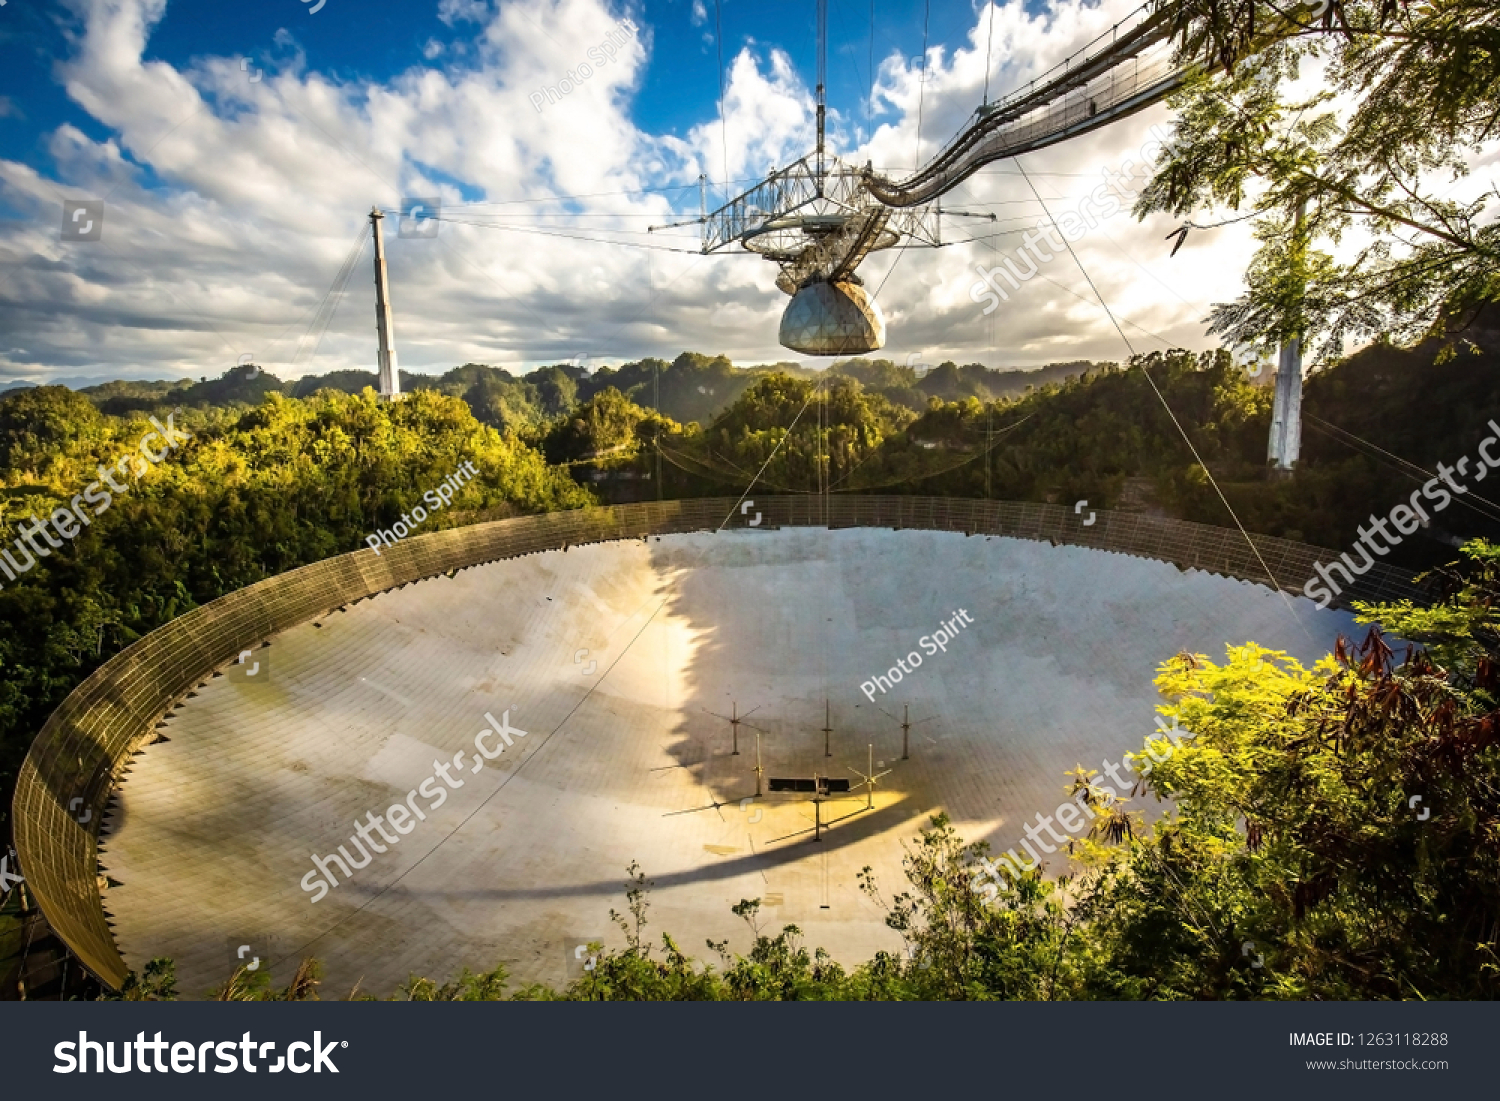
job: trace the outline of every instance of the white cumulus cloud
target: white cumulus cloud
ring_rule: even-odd
[[[0,160],[5,202],[29,217],[0,226],[0,379],[93,375],[157,378],[218,374],[246,353],[282,377],[374,364],[373,292],[368,244],[315,356],[309,327],[373,205],[394,212],[405,196],[440,196],[444,213],[437,238],[403,238],[385,221],[401,365],[434,373],[471,360],[521,369],[584,354],[605,362],[696,349],[751,363],[798,358],[775,341],[785,296],[774,288],[775,266],[746,253],[700,256],[697,226],[646,230],[697,218],[699,172],[710,178],[710,202],[811,151],[815,134],[812,88],[776,42],[748,42],[727,63],[724,123],[713,101],[683,137],[649,132],[632,117],[632,98],[649,66],[675,63],[656,53],[650,18],[633,11],[637,32],[602,66],[587,53],[617,30],[623,9],[599,0],[439,0],[444,22],[472,24],[472,34],[382,82],[316,71],[288,32],[250,56],[199,57],[182,68],[150,58],[150,35],[166,11],[165,0],[71,0],[83,26],[57,77],[103,138],[64,124],[47,136],[56,179],[21,161]],[[1020,366],[1071,358],[1120,359],[1126,350],[1075,262],[1061,255],[988,318],[969,297],[976,261],[991,264],[1042,216],[1036,197],[1010,161],[989,166],[943,199],[944,209],[983,217],[943,217],[944,249],[894,249],[873,255],[860,270],[887,313],[891,356]],[[926,83],[920,58],[893,53],[879,64],[873,135],[863,133],[864,103],[830,111],[830,142],[849,162],[902,176],[960,129],[984,94],[988,19],[993,11],[989,97],[1014,90],[1119,19],[1132,5],[1064,0],[1039,13],[1017,3],[977,11],[966,43],[928,51]],[[1196,235],[1169,261],[1171,220],[1136,222],[1122,212],[1076,245],[1078,257],[1141,350],[1171,342],[1204,348],[1202,318],[1211,302],[1235,297],[1252,243],[1244,226]],[[1137,152],[1168,113],[1159,106],[1094,134],[1024,158],[1044,202],[1066,208]],[[61,202],[75,197],[106,200],[102,241],[60,242]],[[533,96],[588,63],[592,74],[539,111]]]

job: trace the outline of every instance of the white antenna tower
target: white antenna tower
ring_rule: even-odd
[[[743,724],[757,730],[762,729],[745,721],[749,716],[760,709],[760,705],[750,710],[742,717],[737,714],[737,701],[732,701],[732,716],[722,716],[721,714],[703,709],[705,713],[722,719],[730,723],[733,731],[733,738],[732,755],[738,755],[738,727]]]
[[[873,791],[879,779],[890,774],[894,770],[888,769],[878,774],[874,774],[873,745],[871,742],[868,746],[869,754],[869,774],[848,766],[849,770],[862,778],[862,782],[867,791],[867,809],[873,809]]]

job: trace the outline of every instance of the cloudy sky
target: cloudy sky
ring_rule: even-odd
[[[519,370],[566,359],[596,365],[696,349],[747,363],[801,358],[776,343],[785,296],[774,287],[775,266],[743,252],[699,256],[697,227],[645,231],[698,213],[700,172],[708,175],[710,207],[813,148],[814,3],[741,0],[477,0],[8,0],[0,23],[0,381],[215,376],[245,356],[284,378],[375,364],[372,249],[366,241],[340,299],[329,295],[374,206],[396,213],[407,196],[438,196],[443,212],[436,237],[400,237],[386,224],[398,353],[403,369],[436,373],[472,360]],[[849,0],[830,3],[830,132],[839,155],[900,175],[937,151],[982,101],[1024,85],[1134,9],[1135,0],[973,6],[968,0],[875,0]],[[860,269],[888,319],[887,355],[899,362],[977,361],[999,366],[1124,357],[1124,346],[1071,258],[1060,256],[987,318],[969,296],[976,264],[1013,249],[1042,213],[1013,162],[997,162],[948,195],[943,206],[997,217],[944,219],[945,249],[880,252]],[[1196,235],[1169,260],[1171,218],[1137,223],[1122,211],[1075,247],[1138,349],[1210,346],[1202,321],[1211,303],[1236,297],[1252,243],[1242,225]],[[1138,152],[1170,115],[1158,106],[1092,135],[1024,158],[1053,214],[1070,207]],[[106,211],[99,241],[61,240],[63,202],[102,198]],[[538,95],[587,63],[594,72],[554,103]]]

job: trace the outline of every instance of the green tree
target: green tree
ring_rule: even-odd
[[[1323,364],[1337,360],[1347,339],[1412,340],[1429,334],[1450,338],[1500,295],[1500,224],[1483,216],[1496,191],[1464,203],[1446,197],[1480,151],[1495,136],[1500,113],[1500,10],[1489,0],[1332,0],[1291,8],[1262,0],[1156,0],[1178,30],[1182,59],[1199,67],[1170,104],[1177,113],[1175,131],[1134,211],[1139,215],[1225,209],[1254,218],[1261,247],[1252,263],[1244,296],[1213,308],[1211,332],[1268,349],[1296,334],[1306,337]],[[1370,240],[1349,260],[1337,260],[1314,246],[1366,235]],[[1293,84],[1311,65],[1322,66],[1326,87],[1310,95],[1294,94]]]
[[[1176,806],[1151,832],[1118,845],[1090,843],[1083,857],[1106,873],[1079,905],[1092,944],[1084,984],[1089,996],[1143,998],[1492,998],[1500,990],[1494,950],[1494,915],[1500,906],[1500,800],[1495,797],[1500,716],[1456,674],[1419,650],[1399,663],[1377,629],[1357,648],[1344,643],[1310,670],[1283,654],[1252,645],[1231,648],[1226,665],[1185,654],[1164,667],[1158,685],[1170,701],[1160,710],[1191,736],[1172,748],[1160,737],[1132,759],[1146,791]]]
[[[555,426],[545,438],[543,446],[549,462],[570,463],[614,458],[628,459],[650,444],[658,433],[681,433],[681,427],[667,419],[634,403],[613,387],[606,387]]]

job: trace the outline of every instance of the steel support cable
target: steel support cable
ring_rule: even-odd
[[[752,480],[723,521],[716,530],[722,530],[752,490],[762,474],[791,435],[792,430],[821,387],[822,379],[815,382],[811,392],[777,444]]]
[[[1324,433],[1355,450],[1359,450],[1358,444],[1372,449],[1392,462],[1383,465],[1395,464],[1393,468],[1413,480],[1442,480],[1437,474],[1388,451],[1371,441],[1305,411],[1301,415],[1307,420],[1314,422],[1315,431],[1321,425]],[[1466,493],[1452,495],[1457,503],[1464,504],[1473,511],[1491,521],[1500,522],[1500,505],[1479,495],[1471,489]],[[1496,511],[1490,512],[1475,506],[1471,501],[1478,501]],[[1421,475],[1420,479],[1412,471]]]
[[[921,75],[919,85],[919,109],[916,132],[916,147],[914,172],[921,172],[921,136],[925,88],[927,77],[930,6],[930,0],[925,0],[924,9],[924,31]]]
[[[984,448],[963,458],[935,468],[915,471],[904,471],[883,482],[864,483],[830,491],[845,494],[860,494],[893,486],[924,482],[950,473],[987,456],[992,448]],[[883,451],[876,451],[871,457],[890,454]]]
[[[1085,297],[1074,290],[1039,272],[1036,276],[1061,291],[1091,307],[1100,306],[1099,300]],[[1123,322],[1143,335],[1155,340],[1168,350],[1178,347],[1173,342],[1127,318],[1122,318]],[[954,242],[954,244],[984,242],[1000,236],[1006,236],[1027,232],[1019,230],[967,239],[962,242]],[[999,250],[990,244],[989,249],[999,255]],[[999,313],[991,315],[992,325]]]
[[[1041,148],[1063,138],[1076,135],[1140,109],[1167,93],[1159,88],[1154,95],[1128,97],[1116,92],[1102,96],[1106,108],[1130,104],[1129,110],[1097,112],[1098,96],[1070,106],[1067,98],[1081,90],[1072,86],[1058,89],[1050,101],[1037,102],[1017,111],[1003,111],[992,108],[988,116],[961,134],[918,176],[898,184],[876,178],[873,185],[879,191],[907,191],[962,169],[961,178],[966,178],[976,167],[1025,147]],[[1042,112],[1018,130],[1013,125],[1034,112]],[[1163,66],[1162,79],[1169,81],[1181,78]],[[1142,87],[1142,81],[1132,80],[1131,89]],[[995,146],[998,138],[1008,138],[1008,143]],[[1087,111],[1077,118],[1078,108],[1087,106]],[[1060,111],[1063,117],[1060,121],[1055,117]]]
[[[719,109],[721,128],[721,139],[725,184],[724,193],[727,200],[730,195],[730,184],[727,151],[727,129],[725,81],[724,72],[721,0],[715,0],[716,40],[718,59]]]
[[[580,226],[566,221],[550,222],[520,222],[495,220],[517,216],[501,213],[492,215],[480,215],[477,219],[444,214],[434,215],[431,220],[473,226],[481,228],[514,228],[524,230],[586,230],[593,233],[609,233],[652,238],[696,240],[696,235],[691,233],[664,233],[656,229],[640,230],[614,226]],[[557,218],[582,218],[589,217],[618,219],[626,216],[617,214],[573,215],[550,213],[540,217]]]
[[[610,672],[623,660],[666,604],[665,598],[625,645],[619,654],[550,732],[541,738],[532,754],[522,758],[515,768],[508,772],[493,791],[425,853],[365,902],[292,952],[273,962],[279,964],[300,956],[315,944],[327,937],[384,897],[457,834],[518,776],[521,772],[591,698]]]
[[[685,472],[728,484],[737,484],[748,472],[718,455],[714,455],[724,466],[717,466],[703,459],[662,447],[662,453],[670,463]],[[869,484],[845,489],[831,488],[842,483],[853,471],[871,459],[888,453],[876,448],[852,468],[845,476],[832,484],[826,492],[859,493],[914,481],[926,480],[948,472],[974,460],[977,455],[935,470],[916,473],[904,472],[887,482]],[[762,474],[755,482],[780,492],[810,497],[817,496],[822,497],[825,491],[820,488],[813,489],[799,488],[778,483]],[[703,469],[693,469],[694,465]]]
[[[1308,413],[1304,410],[1302,415],[1304,419],[1316,422],[1315,429],[1319,423],[1338,435],[1332,437],[1357,450],[1356,443],[1370,448],[1400,466],[1395,467],[1407,477],[1412,477],[1411,470],[1420,473],[1423,479],[1436,479],[1439,475],[1382,448],[1377,444],[1356,434]],[[1470,491],[1465,495],[1454,495],[1456,499],[1480,515],[1493,521],[1500,522],[1500,505]],[[1101,231],[1114,247],[1143,273],[1187,305],[1191,305],[1182,295],[1154,274],[1121,246],[1101,226]],[[1470,496],[1497,511],[1493,513],[1477,507],[1464,498]]]
[[[1018,93],[997,100],[996,107],[1014,106],[1025,98],[1029,98],[1035,90],[1038,81],[1050,83],[1057,81],[1059,74],[1066,76],[1070,71],[1076,74],[1079,70],[1073,70],[1071,66],[1071,57],[1087,51],[1103,42],[1106,37],[1110,38],[1113,46],[1118,44],[1118,30],[1120,26],[1150,10],[1153,0],[1148,0],[1117,23],[1107,32],[1102,32],[1073,55],[1029,81],[1032,91],[1024,94]]]
[[[1245,528],[1195,446],[1143,364],[1141,372],[1184,441],[1205,476],[1275,589],[1281,596],[1289,612],[1302,630],[1307,632],[1275,574],[1265,561],[1258,547]],[[1062,238],[1070,254],[1104,309],[1133,358],[1136,354],[1131,343],[1069,241],[1064,234]],[[1016,163],[1043,209],[1049,222],[1054,222],[1044,201],[1017,157]]]
[[[731,469],[726,469],[692,455],[687,455],[662,445],[661,454],[670,464],[687,473],[726,485],[739,484],[749,473],[715,455]],[[811,495],[810,491],[784,486],[767,479],[762,479],[762,483],[780,492],[801,495]]]
[[[311,330],[312,326],[333,288],[339,281],[347,265],[353,271],[349,256],[354,255],[356,263],[359,254],[354,251],[355,246],[362,250],[364,240],[371,228],[366,219],[357,237],[355,245],[345,257],[335,275],[329,289],[314,308],[304,316],[307,320],[303,333],[298,339],[299,348]],[[286,326],[267,346],[265,361],[272,362],[271,350],[278,346],[303,322],[298,320]]]
[[[292,360],[293,366],[314,358],[341,301],[348,283],[362,254],[364,245],[372,236],[372,224],[366,220],[356,241],[350,250],[313,317],[308,329],[300,339]],[[306,351],[306,360],[302,359]]]
[[[330,288],[329,293],[325,296],[324,323],[324,331],[347,288],[348,283],[362,258],[364,245],[372,238],[372,226],[367,222],[362,229],[360,238],[352,248]]]
[[[827,88],[827,0],[815,0],[816,40],[816,169],[821,194],[821,183],[826,171],[826,110]]]
[[[925,481],[951,472],[987,456],[999,446],[1005,437],[1038,414],[1033,412],[993,433],[987,445],[960,459],[932,468],[895,473],[889,481],[862,484],[841,489],[837,488],[850,479],[856,471],[874,459],[891,456],[891,452],[882,447],[875,447],[840,477],[828,484],[823,493],[862,493],[914,481]],[[731,484],[750,473],[727,458],[710,450],[709,457],[724,465],[718,466],[707,459],[662,445],[660,450],[670,463],[687,473],[714,479],[723,479],[726,484]],[[782,492],[810,496],[816,495],[821,491],[784,485],[764,477],[764,467],[757,482]]]
[[[1351,439],[1370,447],[1393,460],[1398,466],[1391,467],[1409,475],[1402,467],[1418,471],[1428,478],[1435,477],[1432,473],[1417,465],[1384,450],[1374,443],[1346,430],[1332,424],[1304,411],[1304,419],[1312,422],[1311,427],[1357,450]],[[1165,348],[1170,349],[1175,347],[1174,343],[1161,335],[1145,328],[1127,318],[1122,322],[1137,330],[1143,335],[1155,340]],[[1102,300],[1090,301],[1069,288],[1044,275],[1040,277],[1058,289],[1081,301],[1094,305],[1103,305]],[[1492,515],[1477,507],[1463,497],[1457,497],[1456,500],[1478,514],[1500,522],[1500,515]],[[980,237],[968,238],[964,243],[979,242],[988,240],[996,236],[1011,235],[1017,231],[1009,231],[1005,233]],[[1500,512],[1500,505],[1476,495],[1476,499],[1495,508]],[[992,326],[998,314],[994,314],[990,317]],[[1320,425],[1332,430],[1332,432],[1325,431]],[[1055,229],[1055,223],[1051,223]]]
[[[1384,464],[1408,477],[1415,477],[1411,472],[1419,472],[1427,480],[1438,478],[1435,473],[1390,452],[1371,441],[1304,411],[1304,420],[1315,422],[1311,427],[1357,451],[1362,444],[1392,461]],[[1464,496],[1455,495],[1455,500],[1487,519],[1500,523],[1500,505],[1470,491]],[[1179,293],[1142,265],[1105,231],[1104,236],[1128,260],[1149,277],[1186,303]],[[1159,335],[1143,329],[1127,319],[1127,323],[1170,348],[1172,343]],[[1020,231],[1005,231],[998,234],[969,238],[968,242],[989,240],[994,237],[1012,235]],[[1475,505],[1474,500],[1495,510],[1490,512]],[[1323,431],[1318,425],[1332,431]]]
[[[1170,37],[1154,33],[1156,17],[1148,17],[1142,25],[1129,32],[1123,44],[1118,37],[1119,22],[1108,32],[1102,33],[1065,60],[1029,82],[1029,91],[1001,98],[994,106],[996,114],[980,121],[989,122],[991,128],[1023,116],[1040,103],[1051,102],[1058,94],[1081,89],[1098,76],[1113,74],[1124,60],[1137,59],[1141,52]],[[1072,59],[1102,43],[1107,36],[1111,40],[1109,48],[1084,60],[1079,67],[1072,67]],[[972,127],[957,134],[945,147],[946,152],[971,135]],[[1127,21],[1147,10],[1148,5],[1144,5],[1121,21]]]
[[[903,257],[910,243],[909,237],[902,245],[891,266],[887,271],[875,293],[870,297],[873,299],[878,299],[879,295],[900,261]]]
[[[1046,117],[1028,124],[1025,132],[1009,135],[1010,141],[998,141],[1003,135],[983,135],[988,147],[974,142],[948,163],[922,174],[922,178],[895,184],[869,177],[866,186],[871,195],[885,205],[900,207],[916,206],[928,202],[994,161],[1036,151],[1089,133],[1160,102],[1179,88],[1185,76],[1183,71],[1164,72],[1155,82],[1133,96],[1122,97],[1096,114],[1070,121],[1066,102],[1061,105],[1063,119],[1054,122],[1050,110]]]
[[[472,209],[472,204],[455,205],[443,209],[480,218],[538,219],[568,219],[572,220],[593,219],[655,219],[661,216],[659,212],[643,211],[488,211]],[[435,220],[441,220],[443,214],[430,215]],[[691,234],[675,234],[670,236],[694,236]]]
[[[686,249],[652,244],[644,242],[612,240],[532,227],[514,226],[485,222],[473,222],[442,216],[437,220],[474,227],[560,238],[655,251],[664,251],[698,256],[703,254],[697,249]],[[616,232],[638,232],[621,230]]]
[[[957,469],[982,457],[987,457],[998,444],[998,440],[1038,414],[1034,412],[1029,414],[1003,429],[1001,435],[990,434],[990,441],[986,447],[964,459],[937,470],[916,475],[905,475],[889,483],[871,484],[840,490],[831,488],[829,492],[857,493],[916,480],[926,480]],[[844,476],[833,483],[833,487],[837,487],[850,478],[854,472],[875,456],[886,453],[877,448],[848,471]]]
[[[708,452],[709,457],[718,461],[731,469],[742,478],[753,477],[752,473],[727,457],[715,451],[710,448]],[[803,493],[808,491],[786,487],[788,492]],[[775,486],[769,479],[765,479],[764,484]],[[704,461],[703,465],[712,467],[712,464]]]
[[[827,281],[836,282],[852,271],[872,252],[877,250],[879,238],[885,232],[891,211],[883,208],[876,211],[866,219],[857,237],[850,245],[844,256],[835,263],[828,273]]]
[[[1038,277],[1062,292],[1093,308],[1105,308],[1106,314],[1110,312],[1099,298],[1090,299],[1078,293],[1074,290],[1039,272]],[[1175,348],[1175,344],[1159,334],[1142,326],[1127,318],[1112,318],[1117,324],[1122,321],[1143,335],[1155,341],[1169,351]],[[1000,312],[996,312],[990,315],[991,325],[991,345],[994,346],[994,326]],[[989,245],[991,251],[998,252],[993,245]],[[1195,599],[1194,603],[1202,607]],[[1055,222],[1048,222],[1055,227]]]
[[[994,0],[987,0],[988,20],[985,78],[982,103],[988,107],[988,87],[992,64],[992,46],[993,30]]]
[[[866,187],[879,202],[895,206],[919,205],[969,175],[984,163],[1029,152],[1084,133],[1145,108],[1172,93],[1198,65],[1178,62],[1183,52],[1177,51],[1142,75],[1140,58],[1148,49],[1174,41],[1168,8],[1161,6],[1121,39],[1118,24],[1084,47],[1084,52],[1109,37],[1112,44],[1074,69],[1070,58],[1061,67],[1063,72],[1042,86],[1000,102],[985,116],[958,134],[929,166],[900,184],[868,174]],[[1067,115],[1066,96],[1086,89],[1094,78],[1109,77],[1103,97],[1107,109],[1098,112],[1091,96],[1086,117],[1076,123],[1053,124],[1049,116],[1038,132],[987,149],[977,148],[1004,127],[1035,110],[1045,109],[1050,116],[1060,104]],[[1251,44],[1253,53],[1289,36],[1285,28],[1274,28]],[[1117,88],[1118,69],[1127,62],[1134,66],[1129,88],[1122,92]],[[1293,33],[1307,30],[1305,25],[1292,21]],[[1148,10],[1149,4],[1135,11],[1126,21]],[[1038,131],[1038,122],[1027,128]]]
[[[1044,274],[1038,268],[1037,277],[1072,297],[1092,307],[1103,306],[1099,299],[1090,299]],[[1159,334],[1127,318],[1114,319],[1120,321],[1162,345],[1166,349],[1171,350],[1178,345]],[[999,237],[1012,236],[1028,232],[1024,230],[1013,230],[977,237],[968,237],[961,241],[950,242],[950,244],[975,243],[985,242]],[[1061,231],[1049,216],[1046,221],[1061,236]],[[1042,173],[1032,172],[1030,176],[1037,177],[1048,175],[1064,175],[1057,173]],[[993,344],[993,326],[999,312],[990,315],[992,330],[991,338]],[[999,251],[994,245],[988,245],[990,251],[1000,255]]]
[[[588,193],[538,196],[530,198],[506,200],[477,200],[465,203],[445,204],[446,209],[459,209],[486,206],[502,206],[552,202],[566,202],[584,199],[625,195],[660,194],[676,191],[695,189],[698,185],[694,182],[680,185],[670,185]],[[747,177],[727,182],[738,184],[753,184],[760,179]]]

